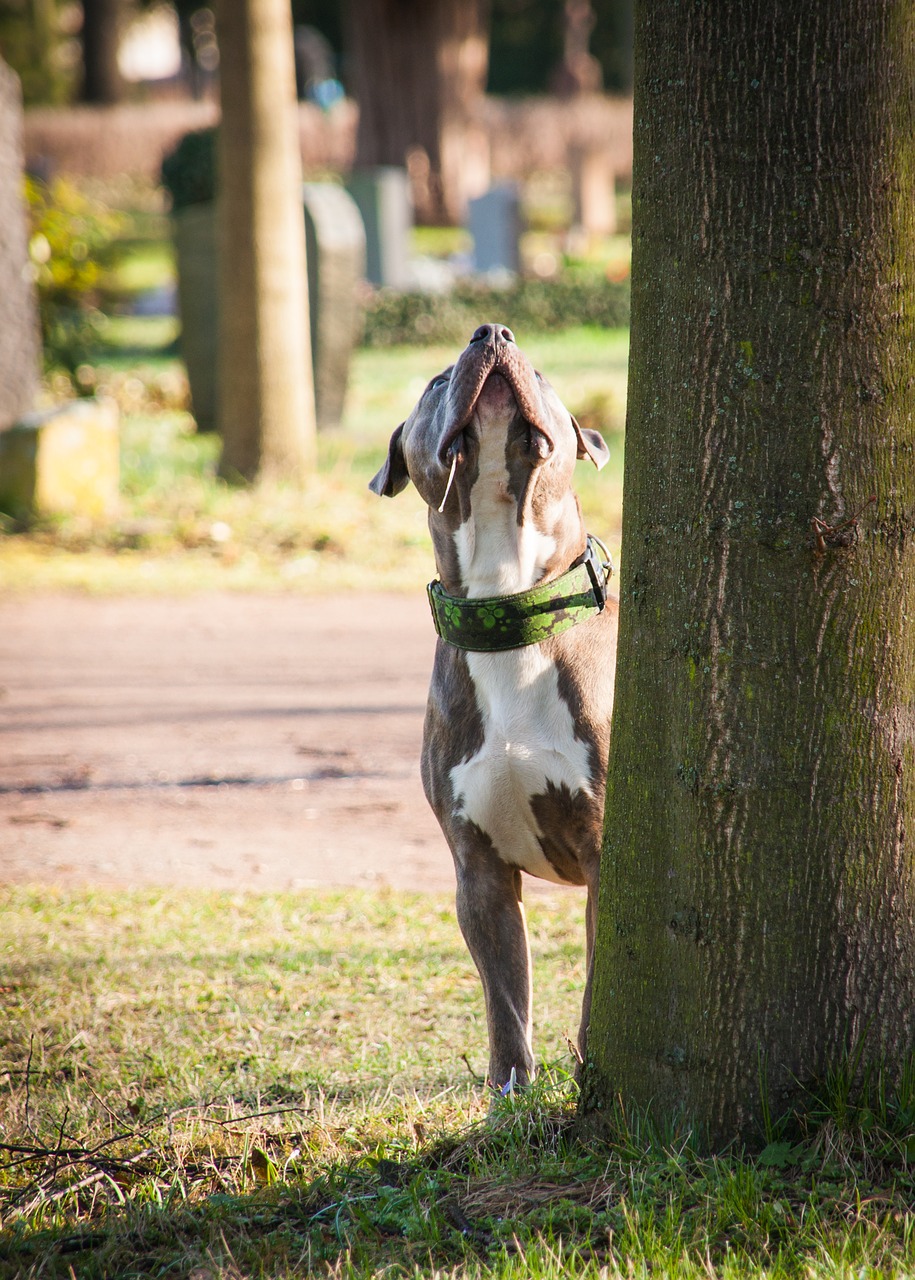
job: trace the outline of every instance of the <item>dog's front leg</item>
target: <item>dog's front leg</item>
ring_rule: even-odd
[[[494,1088],[503,1088],[510,1080],[514,1068],[517,1084],[525,1084],[533,1077],[531,960],[525,915],[521,897],[521,873],[488,852],[464,851],[455,854],[457,877],[457,914],[461,930],[481,977],[485,999],[490,1049],[489,1082]]]

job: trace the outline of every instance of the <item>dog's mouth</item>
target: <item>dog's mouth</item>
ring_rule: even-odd
[[[462,462],[467,455],[469,429],[482,399],[512,398],[527,435],[528,450],[534,462],[545,461],[553,452],[555,444],[540,403],[539,391],[534,383],[537,376],[520,352],[514,348],[492,360],[464,359],[477,354],[470,349],[460,358],[452,374],[447,424],[438,448],[439,461],[444,466]]]

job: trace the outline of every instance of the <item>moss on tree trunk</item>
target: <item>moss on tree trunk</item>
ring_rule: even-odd
[[[632,335],[624,507],[621,621],[586,1106],[600,1109],[618,1093],[667,1117],[684,1111],[717,1143],[759,1125],[761,1088],[775,1112],[862,1036],[869,1054],[898,1062],[915,1042],[915,891],[910,816],[915,798],[915,542],[915,8],[910,0],[835,0],[816,4],[646,0],[637,7]]]

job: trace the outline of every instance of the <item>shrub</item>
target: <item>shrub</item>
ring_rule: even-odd
[[[186,134],[172,151],[163,158],[161,174],[162,183],[171,196],[173,212],[195,204],[211,202],[215,197],[216,175],[215,142],[216,129],[208,128]]]
[[[501,320],[524,332],[550,332],[580,325],[614,328],[629,324],[629,282],[611,281],[599,275],[568,275],[549,281],[519,279],[501,286],[475,280],[459,281],[450,293],[434,294],[379,289],[366,304],[363,344],[372,347],[400,345],[435,345],[466,341],[472,330],[484,320]]]
[[[56,178],[50,185],[30,176],[25,183],[30,227],[29,252],[36,280],[45,362],[48,367],[63,367],[72,377],[97,343],[101,316],[97,306],[97,291],[105,254],[122,228],[124,217],[98,201],[90,199],[65,180]]]

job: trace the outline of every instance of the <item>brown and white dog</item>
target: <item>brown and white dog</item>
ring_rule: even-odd
[[[456,870],[458,920],[484,986],[490,1046],[489,1081],[495,1087],[527,1082],[533,1075],[531,962],[521,890],[521,871],[561,884],[587,885],[587,979],[578,1044],[582,1053],[588,1024],[608,740],[612,702],[617,613],[615,600],[607,599],[605,607],[558,635],[495,652],[469,650],[438,639],[425,723],[422,768],[424,789],[453,853]],[[571,483],[576,459],[588,458],[601,468],[609,453],[598,432],[582,430],[547,382],[532,367],[504,325],[488,324],[480,326],[455,364],[432,380],[407,420],[393,433],[386,462],[369,486],[379,495],[396,496],[411,479],[426,503],[441,587],[451,598],[511,598],[559,578],[586,555],[587,535]]]

